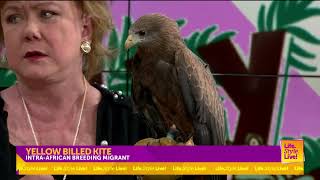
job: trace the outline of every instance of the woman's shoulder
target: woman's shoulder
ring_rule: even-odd
[[[125,95],[124,94],[122,91],[116,91],[108,89],[106,85],[93,84],[94,87],[100,92],[102,97],[101,96],[100,104],[108,103],[109,104],[114,107],[119,108],[132,109],[132,102],[130,97]]]
[[[15,101],[15,99],[18,99],[19,95],[17,91],[17,87],[16,87],[17,85],[15,84],[9,87],[0,87],[0,102],[1,100],[4,101],[6,103],[10,102],[11,104],[11,101]]]
[[[97,115],[97,142],[102,142],[102,140],[108,140],[108,144],[119,145],[131,145],[138,141],[141,137],[145,137],[145,133],[146,129],[142,120],[138,115],[138,114],[133,111],[133,107],[131,102],[130,97],[125,96],[122,92],[109,90],[105,85],[99,85],[95,84],[94,87],[98,89],[102,96],[101,100],[99,104]]]
[[[13,86],[9,87],[0,87],[0,111],[4,109],[5,103],[6,102],[10,100],[11,99],[13,99],[14,93],[13,94],[14,88]]]

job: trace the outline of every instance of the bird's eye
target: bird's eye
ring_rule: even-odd
[[[145,31],[140,31],[138,32],[139,36],[144,36],[146,34]]]

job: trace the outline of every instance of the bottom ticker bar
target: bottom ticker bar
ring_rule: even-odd
[[[304,172],[304,163],[292,163],[286,164],[278,162],[263,162],[259,163],[245,162],[175,162],[162,162],[160,163],[154,162],[101,162],[92,163],[85,162],[71,162],[65,163],[45,162],[41,163],[37,162],[28,163],[24,163],[17,165],[17,172],[21,175],[49,175],[47,174],[56,175],[62,174],[85,175],[107,175],[105,174],[113,175],[205,175],[224,174],[243,175],[247,174],[256,175],[266,175],[270,174],[277,175],[284,175],[288,174],[293,175],[302,175]]]

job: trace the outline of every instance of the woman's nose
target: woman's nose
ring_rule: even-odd
[[[41,36],[40,27],[38,23],[32,20],[30,20],[26,22],[24,38],[27,41],[40,40],[41,38]]]

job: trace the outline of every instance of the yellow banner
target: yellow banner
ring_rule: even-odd
[[[288,174],[293,175],[302,175],[304,172],[304,163],[294,163],[284,164],[280,162],[275,162],[269,163],[263,162],[259,163],[253,162],[189,162],[163,162],[165,163],[153,162],[144,163],[138,162],[65,162],[40,162],[42,163],[36,162],[25,162],[17,155],[17,169],[20,175],[49,175],[47,174],[56,175],[60,174],[79,175],[212,175],[216,174],[251,175],[267,175],[271,174],[276,175],[284,175]]]

